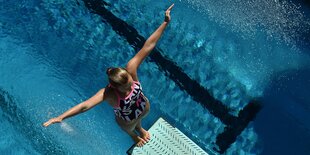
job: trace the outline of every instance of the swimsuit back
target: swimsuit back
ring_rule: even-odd
[[[130,121],[136,119],[141,115],[145,108],[147,100],[142,92],[142,88],[140,83],[137,81],[133,81],[133,83],[131,87],[131,91],[129,95],[128,94],[125,98],[121,98],[117,91],[114,89],[113,89],[117,95],[118,99],[118,103],[117,106],[114,107],[114,111],[115,115],[121,118],[126,121]]]

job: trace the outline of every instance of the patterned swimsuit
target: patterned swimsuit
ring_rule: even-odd
[[[113,89],[115,92],[118,98],[118,104],[114,107],[114,111],[115,115],[121,118],[126,121],[130,121],[136,119],[142,114],[144,110],[146,105],[147,99],[142,92],[142,88],[140,83],[136,81],[133,81],[133,83],[131,87],[131,91],[129,95],[125,98],[121,98],[117,91],[114,89]]]

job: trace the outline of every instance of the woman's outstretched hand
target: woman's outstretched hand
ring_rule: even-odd
[[[55,123],[59,123],[62,122],[62,119],[57,117],[55,118],[53,118],[43,124],[44,127],[46,127],[50,125]]]
[[[166,10],[165,15],[165,20],[163,21],[168,22],[171,20],[170,13],[171,9],[173,8],[174,4],[173,4]]]

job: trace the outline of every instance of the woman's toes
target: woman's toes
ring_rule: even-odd
[[[139,139],[136,145],[139,147],[142,147],[145,143],[146,145],[146,141],[143,139],[139,137],[137,138]]]

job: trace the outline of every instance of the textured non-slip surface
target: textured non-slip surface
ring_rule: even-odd
[[[161,155],[165,154],[174,155],[206,155],[208,154],[179,130],[176,128],[172,126],[162,118],[159,118],[149,130],[148,130],[152,137],[150,141],[142,147],[136,147],[130,148],[133,149],[127,152],[132,152],[128,154],[137,155]]]

